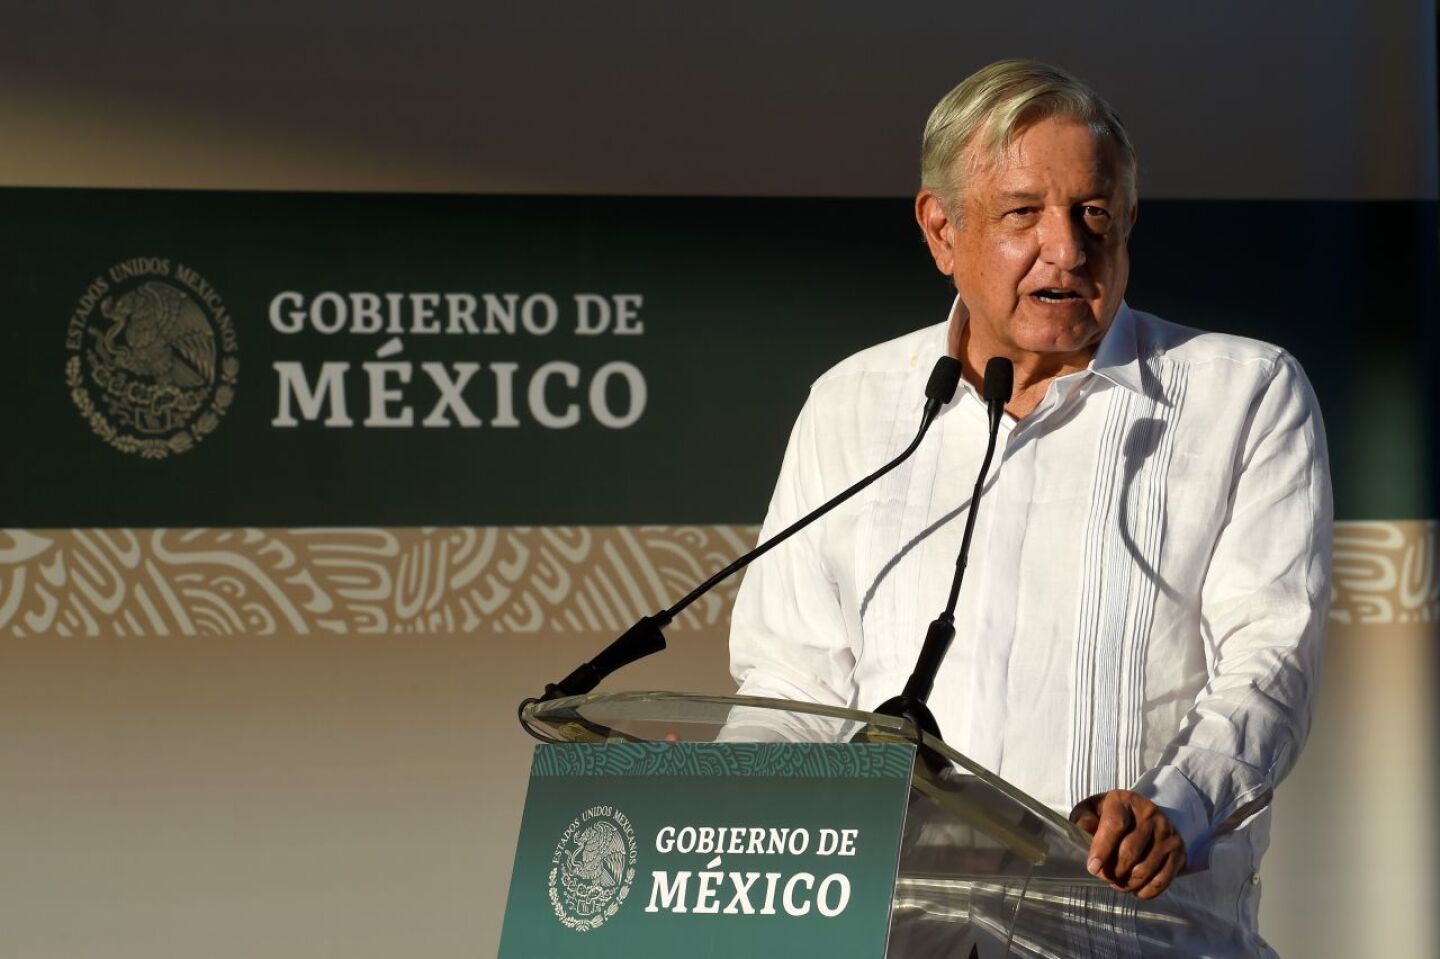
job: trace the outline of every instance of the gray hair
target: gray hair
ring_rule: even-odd
[[[1119,151],[1121,188],[1128,207],[1136,201],[1136,154],[1118,115],[1094,89],[1061,69],[1032,60],[1014,59],[995,62],[970,75],[941,99],[929,116],[923,136],[921,185],[939,195],[947,208],[961,195],[965,171],[959,170],[961,156],[972,143],[977,147],[974,157],[999,155],[1023,129],[1046,118],[1069,118],[1085,123],[1095,134],[1109,138]]]

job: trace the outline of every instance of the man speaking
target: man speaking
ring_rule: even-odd
[[[962,361],[965,380],[915,457],[751,569],[738,595],[732,626],[732,669],[743,693],[872,709],[904,686],[932,616],[944,604],[987,435],[980,374],[993,356],[1010,359],[1015,372],[956,617],[957,637],[928,701],[946,741],[1092,832],[1090,871],[1126,894],[1186,900],[1216,916],[1216,938],[1265,948],[1255,932],[1260,858],[1268,844],[1269,799],[1298,756],[1309,726],[1329,594],[1331,502],[1324,434],[1316,402],[1297,361],[1277,346],[1177,325],[1126,306],[1127,242],[1137,214],[1135,151],[1118,117],[1092,89],[1058,69],[1029,61],[1003,61],[976,72],[941,100],[926,123],[916,217],[937,268],[953,280],[957,295],[947,321],[853,355],[816,380],[792,433],[761,537],[781,529],[904,448],[914,434],[916,407],[933,360],[944,352]],[[1195,283],[1224,283],[1224,276],[1196,274]]]

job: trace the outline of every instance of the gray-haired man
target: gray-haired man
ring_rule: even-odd
[[[929,619],[944,599],[986,433],[977,372],[994,355],[1013,360],[1016,384],[975,535],[975,561],[959,604],[957,642],[929,701],[948,742],[1092,831],[1091,871],[1142,900],[1170,892],[1215,916],[1214,954],[1254,954],[1266,948],[1255,932],[1259,860],[1267,845],[1272,788],[1294,763],[1308,729],[1328,596],[1331,506],[1323,427],[1312,393],[1294,358],[1267,343],[1180,327],[1126,307],[1127,241],[1136,218],[1135,153],[1117,116],[1093,90],[1059,70],[1029,61],[1003,61],[977,72],[939,102],[927,126],[916,216],[937,267],[953,279],[958,296],[946,322],[856,354],[817,379],[792,435],[763,533],[779,529],[903,447],[912,425],[898,414],[918,394],[933,357],[943,351],[963,360],[967,381],[914,459],[749,572],[738,599],[732,627],[732,668],[742,692],[871,708],[902,687]]]

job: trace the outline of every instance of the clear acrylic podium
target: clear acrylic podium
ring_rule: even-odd
[[[876,714],[791,701],[657,692],[630,692],[564,698],[527,706],[520,717],[531,733],[550,742],[804,742],[903,741],[918,744],[892,907],[887,957],[978,957],[1181,956],[1204,937],[1205,914],[1187,910],[1183,897],[1166,894],[1148,903],[1115,891],[1088,874],[1084,866],[1089,837],[1065,818],[906,721]],[[1253,955],[1252,945],[1236,943],[1237,952],[1217,951],[1217,955]]]

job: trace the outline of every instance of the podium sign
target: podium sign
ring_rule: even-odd
[[[648,742],[540,745],[535,751],[500,946],[499,959],[553,959],[557,957],[731,957],[743,955],[823,955],[837,959],[884,957],[915,749],[907,744]]]

